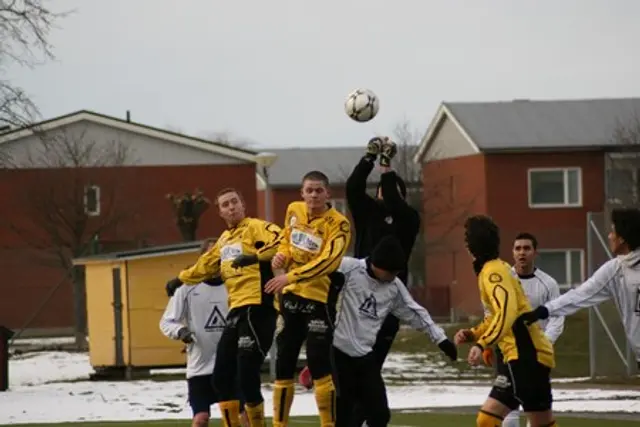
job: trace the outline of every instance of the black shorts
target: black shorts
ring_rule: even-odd
[[[210,414],[210,406],[218,402],[217,396],[212,384],[212,375],[203,375],[201,376],[195,376],[187,379],[188,389],[188,399],[194,416],[198,413],[207,412],[205,413]]]
[[[518,360],[504,363],[501,354],[497,355],[497,375],[489,395],[514,411],[521,406],[525,412],[542,412],[550,410],[552,406],[552,392],[550,378],[550,369],[536,361]]]

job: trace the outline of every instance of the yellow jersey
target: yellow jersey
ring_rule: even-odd
[[[301,297],[323,303],[327,302],[330,284],[329,274],[334,272],[339,266],[344,255],[348,248],[351,237],[351,228],[348,219],[332,207],[321,214],[313,217],[309,215],[307,205],[303,202],[293,202],[288,206],[285,218],[285,225],[281,242],[278,251],[286,256],[288,263],[286,268],[289,284],[283,289],[282,293],[293,293]]]
[[[271,276],[262,272],[271,272],[270,261],[279,246],[281,237],[281,229],[277,225],[255,218],[245,218],[238,225],[223,232],[212,248],[201,256],[193,266],[182,271],[178,276],[179,280],[186,284],[197,284],[208,278],[220,275],[228,291],[229,305],[229,310],[248,305],[273,305],[273,296],[263,292],[263,287]],[[259,262],[248,266],[235,268],[231,265],[234,259],[241,254],[257,256]]]
[[[515,320],[522,314],[531,311],[531,307],[519,281],[513,274],[509,265],[500,259],[496,259],[485,263],[478,277],[478,283],[482,302],[485,308],[486,315],[482,323],[471,329],[477,344],[484,348],[497,344],[504,356],[504,362],[516,360],[535,360],[551,369],[555,366],[555,362],[553,346],[537,323],[528,326]]]

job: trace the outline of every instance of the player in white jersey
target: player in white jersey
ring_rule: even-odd
[[[159,325],[163,334],[169,338],[176,340],[180,340],[186,344],[187,361],[186,372],[188,391],[188,399],[193,413],[192,426],[197,427],[208,426],[210,415],[210,406],[218,401],[217,395],[212,385],[212,377],[218,343],[224,329],[228,312],[227,291],[221,279],[217,277],[194,286],[183,286],[177,289],[170,299],[164,312]],[[210,242],[204,242],[203,251],[208,250]]]
[[[443,329],[433,322],[427,310],[415,302],[406,288],[397,276],[406,267],[406,259],[399,241],[394,236],[387,236],[380,240],[373,250],[370,257],[361,260],[349,257],[344,257],[337,272],[344,274],[344,284],[342,288],[334,332],[333,345],[334,376],[337,390],[336,421],[335,427],[349,426],[355,405],[361,405],[365,412],[366,423],[367,427],[386,427],[390,419],[390,414],[385,387],[380,368],[373,350],[377,335],[387,315],[391,314],[418,330],[426,333],[452,361],[457,359],[457,348],[447,337]]]
[[[512,269],[519,279],[524,292],[532,307],[536,307],[560,296],[559,286],[555,279],[540,269],[536,267],[534,261],[537,255],[538,242],[535,236],[529,233],[519,233],[514,240],[513,250],[514,265]],[[564,329],[564,317],[559,316],[550,318],[544,321],[540,325],[548,339],[554,344]],[[500,372],[508,369],[504,363],[500,354],[496,350],[496,359],[497,375],[494,387],[500,392],[500,387],[509,377],[509,372]],[[502,425],[504,427],[520,427],[520,412],[516,409],[509,413],[504,419]]]
[[[640,362],[640,210],[629,208],[613,210],[611,216],[611,230],[608,236],[609,248],[615,257],[605,263],[585,282],[579,286],[521,316],[525,323],[529,323],[555,316],[566,316],[572,314],[581,309],[595,306],[605,301],[613,299],[622,321],[626,334],[639,362]]]

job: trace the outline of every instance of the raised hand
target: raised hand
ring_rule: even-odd
[[[382,142],[380,154],[380,160],[379,164],[383,167],[390,167],[391,161],[397,153],[397,146],[392,140],[388,138],[384,138]]]

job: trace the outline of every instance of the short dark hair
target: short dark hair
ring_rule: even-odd
[[[640,210],[635,208],[618,208],[611,211],[611,220],[615,229],[615,233],[625,241],[630,250],[636,250],[640,245]]]
[[[536,237],[532,234],[527,232],[522,232],[518,234],[517,234],[514,240],[514,242],[517,240],[530,240],[534,249],[537,250],[538,245],[538,241]]]
[[[465,232],[465,241],[468,249],[475,258],[474,267],[477,273],[486,262],[499,257],[500,238],[499,233],[499,229],[495,222],[490,217],[483,215],[477,215],[468,218],[464,224]]]
[[[327,175],[320,171],[314,170],[309,172],[308,172],[303,176],[302,183],[306,181],[319,181],[323,183],[326,187],[329,187],[329,180],[327,176]]]
[[[242,202],[244,203],[244,200],[242,194],[236,189],[232,187],[228,187],[219,191],[216,196],[215,201],[215,205],[218,206],[218,201],[221,196],[231,193],[236,193]]]

